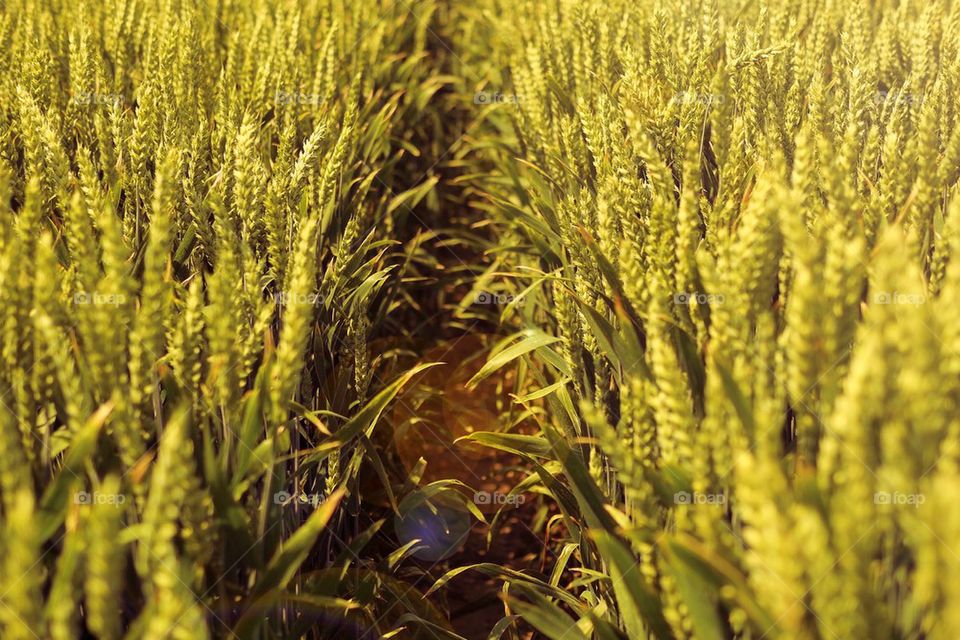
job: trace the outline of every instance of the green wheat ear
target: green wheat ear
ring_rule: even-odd
[[[122,637],[121,621],[117,603],[122,597],[122,578],[127,562],[127,545],[118,544],[117,537],[124,523],[124,510],[108,502],[94,505],[92,513],[82,521],[85,537],[85,571],[83,583],[84,602],[89,612],[86,623],[89,629],[99,637],[108,640]],[[107,496],[124,496],[119,479],[115,476],[108,476],[100,486],[100,491]]]
[[[30,568],[40,558],[40,538],[37,534],[36,503],[31,490],[25,487],[6,493],[5,518],[3,533],[3,546],[5,557],[2,568],[5,582],[11,585],[9,592],[4,596],[5,610],[0,614],[6,634],[12,638],[23,639],[36,636],[34,630],[42,628],[41,597],[42,578]]]

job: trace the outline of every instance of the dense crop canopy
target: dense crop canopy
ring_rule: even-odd
[[[667,639],[959,638],[960,631],[960,239],[960,2],[771,0],[755,2],[636,0],[5,0],[0,16],[0,638],[434,638]],[[454,584],[472,574],[486,576],[493,620],[457,616]],[[482,560],[511,528],[530,532],[543,546]]]

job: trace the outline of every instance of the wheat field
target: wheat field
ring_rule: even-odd
[[[665,639],[955,640],[960,637],[960,6],[955,0],[640,0],[0,0],[0,637],[7,639],[353,638],[614,640]]]

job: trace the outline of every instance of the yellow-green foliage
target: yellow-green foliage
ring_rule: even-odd
[[[483,563],[481,571],[504,578],[507,614],[497,631],[519,639],[527,623],[552,640],[646,638],[901,638],[960,638],[960,509],[960,89],[960,1],[763,0],[755,2],[648,0],[5,0],[0,12],[0,637],[137,639],[231,637],[456,637],[440,612],[391,573],[412,550],[362,555],[384,521],[360,515],[360,470],[390,485],[390,454],[370,435],[386,405],[416,374],[393,348],[371,353],[372,339],[443,323],[419,317],[470,284],[516,293],[500,321],[510,331],[478,378],[523,357],[513,380],[521,433],[470,436],[525,459],[523,489],[538,491],[548,540],[558,541],[548,579]],[[466,297],[445,329],[473,331]],[[410,208],[433,213],[446,228],[435,232]],[[437,492],[464,485],[450,478],[430,487]]]
[[[382,232],[393,188],[412,179],[392,171],[411,146],[403,123],[423,107],[425,20],[409,20],[406,3],[341,0],[192,2],[16,0],[0,4],[0,333],[2,337],[0,495],[2,501],[0,637],[182,638],[229,637],[242,625],[246,637],[282,637],[302,622],[300,608],[286,605],[295,592],[337,618],[358,607],[334,579],[310,594],[294,573],[308,557],[279,552],[292,540],[309,550],[335,512],[341,487],[356,490],[357,453],[345,448],[346,463],[328,472],[322,454],[304,462],[328,431],[356,412],[382,382],[371,378],[364,352],[390,266]],[[332,502],[302,529],[305,513],[274,498],[293,487]],[[361,620],[381,634],[402,614],[377,615],[377,589],[367,590]],[[312,557],[306,566],[323,570],[332,557]],[[418,1],[418,12],[429,20],[432,4]],[[329,412],[324,427],[313,411]]]
[[[621,483],[609,487],[589,452],[590,470],[643,571],[657,615],[644,615],[644,633],[655,637],[844,638],[954,638],[960,636],[953,578],[958,537],[953,508],[940,502],[955,485],[960,407],[957,373],[957,228],[960,205],[960,6],[957,2],[772,0],[760,3],[488,0],[461,9],[463,73],[477,90],[507,97],[483,106],[479,118],[507,151],[477,145],[477,162],[496,166],[488,185],[507,244],[531,248],[515,256],[516,264],[547,275],[553,286],[535,286],[522,318],[562,337],[556,357],[532,358],[570,382],[554,392],[553,413],[593,439]],[[629,631],[635,605],[613,582],[612,590],[591,584],[572,587],[584,605],[580,627],[602,631],[602,620]],[[595,568],[591,546],[577,537],[584,567]],[[588,494],[575,462],[565,459],[570,479]],[[601,565],[615,573],[616,560],[601,546]],[[572,409],[577,400],[600,404],[602,412]],[[583,523],[597,528],[585,501]],[[489,55],[473,34],[486,34]]]

